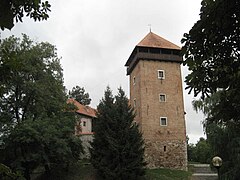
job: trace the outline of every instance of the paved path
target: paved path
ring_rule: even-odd
[[[191,180],[217,180],[218,178],[217,179],[217,174],[213,172],[212,171],[209,164],[191,164],[192,167],[193,165],[193,172],[194,172],[192,176]]]

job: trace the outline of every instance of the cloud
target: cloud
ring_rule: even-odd
[[[47,41],[57,46],[58,51],[58,55],[62,57],[61,63],[64,70],[64,78],[66,87],[69,89],[76,85],[83,86],[90,95],[92,99],[92,106],[96,107],[102,97],[107,85],[111,87],[116,94],[117,88],[121,85],[128,95],[129,93],[129,84],[124,65],[136,44],[149,32],[149,28],[148,24],[151,24],[152,31],[159,35],[180,46],[180,41],[184,33],[189,31],[193,25],[199,18],[200,5],[201,0],[142,0],[83,0],[79,1],[75,0],[62,0],[54,1],[52,0],[50,17],[47,21],[39,22],[35,22],[25,17],[23,23],[16,24],[12,31],[5,31],[1,33],[2,38],[6,37],[12,34],[20,36],[23,31],[32,38],[38,41]],[[196,137],[203,136],[202,126],[200,123],[202,119],[191,108],[192,95],[187,95],[187,91],[184,91],[185,99],[185,108],[187,112],[186,118],[187,130],[191,141],[196,141]],[[183,76],[188,73],[185,68]]]

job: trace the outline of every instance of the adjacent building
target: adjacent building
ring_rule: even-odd
[[[82,141],[82,144],[84,148],[85,154],[84,153],[84,158],[88,158],[89,156],[89,149],[88,149],[90,146],[89,141],[90,143],[93,139],[94,130],[93,132],[94,125],[93,125],[96,118],[96,109],[89,107],[91,106],[86,106],[81,104],[77,101],[75,99],[71,98],[72,99],[68,99],[67,103],[71,103],[75,105],[77,109],[76,112],[77,121],[75,127],[75,135],[80,137]]]

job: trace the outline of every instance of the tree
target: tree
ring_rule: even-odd
[[[44,166],[48,173],[52,165],[57,164],[66,165],[78,159],[82,149],[81,142],[74,134],[75,116],[73,112],[69,111],[66,103],[67,97],[63,84],[63,78],[62,69],[56,53],[56,48],[52,45],[48,43],[35,43],[29,39],[25,34],[22,39],[12,36],[3,40],[0,44],[0,121],[1,163],[5,164],[10,167],[15,171],[19,170],[23,172],[26,179],[30,179],[30,174],[34,169],[40,165]]]
[[[202,137],[201,137],[197,143],[195,144],[188,144],[188,161],[204,163],[208,163],[210,162],[212,157],[211,150],[209,143],[209,142]]]
[[[120,88],[117,96],[114,98],[111,91],[109,87],[108,87],[103,98],[98,106],[98,111],[94,139],[92,143],[92,148],[90,149],[91,157],[91,161],[93,165],[98,171],[105,179],[136,179],[140,176],[144,175],[145,170],[144,169],[145,163],[143,158],[144,154],[144,142],[141,134],[138,129],[138,125],[134,123],[134,115],[133,110],[128,104],[128,100],[125,95],[122,89]]]
[[[196,111],[202,110],[206,117],[204,124],[205,129],[207,137],[207,140],[210,146],[211,150],[211,156],[219,156],[223,159],[224,163],[220,170],[223,178],[230,179],[234,179],[240,176],[239,171],[240,167],[239,164],[239,160],[238,156],[240,152],[239,150],[240,146],[239,141],[240,143],[240,128],[233,120],[227,121],[223,121],[222,118],[224,115],[222,108],[218,108],[218,106],[221,102],[221,90],[208,97],[203,100],[197,100],[192,103]]]
[[[72,98],[73,98],[83,105],[89,105],[91,103],[91,99],[89,98],[89,94],[85,92],[85,91],[84,87],[83,87],[75,86],[77,87],[73,87],[71,92],[70,90],[69,93],[69,97]]]
[[[187,144],[187,153],[188,161],[193,162],[197,162],[198,161],[196,155],[196,148],[195,144],[191,143],[189,144]]]
[[[17,172],[15,173],[16,172],[12,172],[12,170],[8,167],[3,164],[0,163],[0,177],[2,180],[15,179],[21,180],[25,180],[25,178],[23,178],[23,176]]]
[[[184,58],[185,56],[184,64],[188,66],[191,73],[186,77],[187,88],[194,91],[194,95],[202,94],[202,97],[206,97],[215,92],[220,88],[229,91],[239,87],[239,76],[238,74],[240,66],[239,60],[240,52],[240,31],[239,27],[240,19],[240,2],[237,0],[203,0],[200,15],[200,20],[195,23],[195,24],[189,32],[184,34],[184,37],[181,42],[184,43],[183,50]]]
[[[209,147],[208,141],[201,137],[197,143],[196,146],[196,152],[197,162],[204,163],[209,163],[211,160],[211,152],[210,145]]]
[[[34,19],[36,21],[47,20],[49,16],[48,13],[50,10],[50,5],[48,1],[36,0],[1,0],[0,3],[0,27],[3,31],[6,28],[10,30],[11,30],[14,25],[14,19],[16,22],[21,21],[22,23],[22,18],[24,17],[24,13],[29,17]]]
[[[238,157],[240,146],[239,141],[240,133],[240,96],[239,92],[240,86],[240,29],[240,2],[237,0],[203,0],[200,15],[200,20],[196,22],[190,31],[184,35],[182,42],[184,43],[183,50],[184,58],[185,56],[184,64],[188,66],[191,72],[186,78],[187,88],[194,91],[195,96],[201,94],[200,106],[204,107],[207,113],[205,125],[207,136],[212,147],[218,155],[224,157],[224,161],[223,168],[220,169],[220,173],[228,179],[235,179],[239,177],[239,168],[240,160]],[[219,133],[224,133],[223,136]]]

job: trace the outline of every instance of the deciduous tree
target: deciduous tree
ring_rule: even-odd
[[[48,43],[36,43],[31,40],[24,34],[22,39],[12,36],[3,40],[0,44],[0,123],[1,161],[15,170],[23,171],[25,176],[28,180],[33,169],[40,165],[45,166],[47,173],[50,169],[50,165],[59,164],[66,165],[71,162],[78,159],[79,155],[82,150],[81,141],[74,136],[74,129],[75,121],[74,114],[68,110],[66,103],[67,98],[63,84],[63,80],[62,69],[56,53],[56,48],[52,45]]]
[[[240,126],[240,92],[239,94],[240,86],[240,3],[238,0],[203,0],[200,15],[200,20],[196,22],[190,31],[184,35],[182,42],[184,43],[183,50],[184,58],[185,56],[184,64],[189,66],[190,73],[186,78],[187,88],[194,91],[195,96],[201,94],[202,102],[198,105],[203,105],[207,113],[205,125],[207,134],[212,140],[208,139],[212,146],[216,148],[217,144],[220,148],[224,148],[218,150],[220,156],[227,157],[222,160],[229,163],[224,163],[221,173],[225,175],[227,179],[233,179],[239,177],[238,171],[240,162],[239,158],[236,158],[239,153],[240,145],[239,143],[237,143],[240,136],[239,132]],[[221,132],[231,133],[225,136],[221,136]],[[222,141],[214,141],[213,139],[220,137]],[[221,152],[230,152],[227,156]],[[224,137],[231,137],[231,139],[226,138]],[[207,96],[209,99],[205,100]]]
[[[50,10],[50,5],[48,1],[36,0],[1,0],[0,3],[0,27],[3,31],[6,28],[10,30],[11,30],[14,25],[14,21],[16,22],[21,21],[22,23],[22,19],[25,15],[29,17],[34,19],[35,21],[39,21],[48,19],[49,15],[48,14]]]

